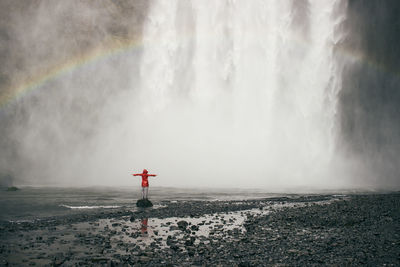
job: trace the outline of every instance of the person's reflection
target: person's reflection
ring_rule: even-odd
[[[147,218],[142,218],[141,221],[141,230],[142,236],[147,236],[148,234],[148,218],[146,217]]]

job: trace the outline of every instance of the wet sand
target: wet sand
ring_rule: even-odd
[[[308,196],[290,198],[286,197],[240,201],[166,201],[152,208],[132,212],[124,208],[96,213],[54,217],[32,222],[3,222],[0,226],[0,265],[40,265],[63,266],[78,265],[113,266],[124,265],[147,266],[258,266],[348,265],[395,266],[400,265],[400,193],[372,195]]]

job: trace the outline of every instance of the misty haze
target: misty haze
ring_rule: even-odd
[[[42,248],[48,256],[28,258],[17,244],[21,239],[5,231],[0,237],[0,264],[25,265],[33,259],[39,265],[110,264],[114,263],[164,266],[174,264],[253,266],[278,264],[299,265],[399,264],[398,251],[389,244],[399,244],[398,232],[400,176],[400,48],[400,5],[397,1],[327,0],[146,0],[68,1],[40,0],[24,1],[0,0],[0,190],[0,230],[29,231],[25,246],[30,246],[29,239],[40,240],[36,230],[42,230],[49,239],[53,228],[58,235],[78,235],[84,255],[66,256],[68,242],[39,245],[28,252],[36,256]],[[304,232],[314,237],[329,236],[331,241],[323,244],[342,256],[300,248]],[[214,261],[219,253],[213,246],[215,240],[228,243],[240,240],[238,247],[226,254],[235,258]],[[82,244],[90,231],[101,236],[100,252]],[[275,247],[250,247],[241,243],[261,237]],[[137,241],[125,243],[123,250],[111,239],[125,235]],[[294,252],[279,240],[284,233],[293,245],[299,243]],[[384,245],[386,249],[372,254],[366,244]],[[340,236],[359,238],[346,243],[349,247],[341,249]],[[364,256],[352,253],[355,243]],[[212,226],[226,233],[220,236],[212,231]],[[350,227],[359,227],[356,234],[348,234]],[[126,260],[115,256],[117,252],[131,258]],[[181,233],[169,237],[168,231]],[[240,256],[241,250],[252,252]],[[55,250],[65,253],[59,257]]]
[[[147,168],[162,174],[156,183],[161,186],[260,187],[275,190],[300,187],[323,189],[370,188],[390,188],[399,185],[397,175],[399,129],[397,116],[398,85],[398,76],[385,59],[375,58],[373,47],[365,50],[363,42],[373,29],[360,28],[356,23],[364,19],[362,13],[356,15],[347,1],[275,1],[254,3],[234,2],[136,1],[129,3],[121,1],[70,1],[66,3],[50,1],[34,1],[28,4],[2,0],[2,61],[0,122],[2,126],[0,172],[14,177],[16,185],[131,185],[130,171]],[[384,95],[392,91],[394,99],[377,97],[380,89]],[[372,107],[364,107],[360,100],[366,97]],[[367,96],[369,86],[377,87]]]

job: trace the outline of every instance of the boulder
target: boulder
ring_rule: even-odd
[[[19,188],[12,186],[10,187],[9,188],[8,186],[7,191],[15,191],[19,190]]]
[[[188,222],[187,222],[183,220],[178,222],[177,223],[177,224],[179,228],[179,229],[184,230],[185,230],[188,225]]]
[[[136,204],[138,208],[139,207],[145,208],[148,207],[152,207],[153,205],[151,201],[147,199],[139,199]]]

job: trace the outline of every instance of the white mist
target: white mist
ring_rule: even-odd
[[[134,93],[124,96],[120,102],[118,112],[123,113],[122,121],[99,139],[103,144],[106,136],[111,136],[120,153],[119,159],[104,167],[111,170],[108,175],[132,168],[137,171],[146,168],[159,174],[156,184],[167,186],[206,186],[283,188],[303,186],[308,187],[322,187],[341,186],[335,171],[337,160],[335,146],[337,127],[336,109],[337,95],[341,85],[340,76],[341,69],[334,55],[335,44],[344,36],[339,27],[345,16],[339,8],[342,1],[280,1],[153,1],[145,25],[143,40],[144,48],[140,70],[140,83]]]

